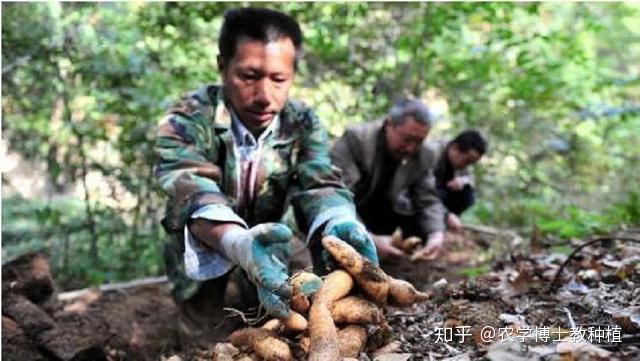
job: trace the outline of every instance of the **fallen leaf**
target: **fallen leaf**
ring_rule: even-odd
[[[520,325],[524,325],[526,324],[524,316],[520,315],[516,315],[503,313],[499,315],[499,320],[504,323],[503,324],[507,325],[514,324]]]
[[[640,332],[640,307],[632,307],[622,310],[618,310],[611,313],[613,318],[624,331],[631,334],[635,333]]]
[[[517,341],[505,341],[503,342],[496,342],[489,346],[486,356],[487,359],[497,361],[531,361],[531,354],[527,352],[521,343]]]
[[[578,281],[572,280],[565,285],[565,288],[569,291],[573,293],[584,294],[588,293],[589,289],[586,285]]]

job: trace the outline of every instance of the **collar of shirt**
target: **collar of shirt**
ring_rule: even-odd
[[[232,109],[230,109],[231,119],[231,128],[235,143],[242,159],[246,159],[251,158],[254,153],[261,147],[268,138],[272,136],[279,121],[279,115],[277,115],[266,129],[261,134],[257,140],[253,135],[245,126]]]

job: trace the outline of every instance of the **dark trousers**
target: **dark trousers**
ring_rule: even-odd
[[[403,237],[410,237],[412,236],[423,237],[422,231],[420,227],[416,216],[407,216],[396,213],[388,209],[365,209],[359,208],[358,213],[365,226],[371,233],[381,235],[391,235],[398,227],[401,229]]]
[[[448,211],[457,215],[460,215],[475,203],[475,191],[471,186],[467,185],[462,190],[458,191],[454,191],[448,188],[442,188],[438,189],[438,193],[444,205]]]

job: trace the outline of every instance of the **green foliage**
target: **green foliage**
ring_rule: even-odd
[[[640,224],[640,200],[637,191],[640,156],[640,74],[637,59],[640,54],[640,8],[637,4],[553,3],[259,3],[291,13],[299,20],[305,34],[305,54],[292,95],[313,105],[333,136],[338,136],[348,124],[381,118],[395,99],[411,93],[437,105],[442,119],[430,136],[452,135],[463,128],[476,127],[490,136],[490,151],[476,170],[480,195],[478,204],[465,219],[531,230],[534,225],[550,236],[568,238]],[[29,248],[46,249],[52,254],[56,271],[70,287],[162,272],[159,247],[163,202],[152,179],[154,126],[167,107],[181,95],[205,83],[220,81],[216,70],[217,36],[224,11],[238,3],[124,3],[2,3],[2,97],[3,137],[11,152],[43,166],[46,188],[38,197],[18,198],[10,196],[22,192],[19,184],[6,183],[3,192],[3,256],[7,259]]]
[[[604,234],[617,229],[622,229],[633,225],[637,225],[640,219],[640,197],[637,191],[633,190],[628,193],[628,199],[613,204],[598,210],[587,210],[578,206],[561,202],[549,202],[543,198],[525,198],[504,204],[498,209],[492,208],[492,202],[482,202],[469,217],[483,223],[489,223],[497,213],[502,219],[502,223],[517,227],[527,227],[536,226],[543,234],[564,239],[579,238],[584,238],[594,234]]]
[[[464,276],[464,277],[473,279],[486,274],[491,271],[491,267],[490,266],[485,264],[486,265],[482,265],[475,267],[467,267],[459,269],[457,272],[460,276]]]
[[[25,199],[20,197],[8,197],[3,199],[3,248],[2,252],[3,262],[7,262],[26,252],[38,250],[48,252],[56,277],[57,283],[64,288],[76,288],[94,284],[134,278],[142,274],[157,275],[162,273],[162,265],[160,261],[158,235],[147,232],[138,234],[134,244],[130,243],[130,231],[121,216],[108,207],[96,207],[95,214],[97,225],[98,246],[101,250],[99,259],[97,263],[89,257],[89,239],[92,235],[88,232],[84,204],[80,199],[67,198],[46,202]]]

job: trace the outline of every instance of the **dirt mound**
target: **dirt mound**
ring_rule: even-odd
[[[164,352],[176,352],[178,347],[175,325],[175,307],[165,284],[160,284],[103,292],[97,289],[81,293],[71,300],[62,302],[57,299],[47,259],[43,254],[37,253],[23,256],[3,266],[2,339],[2,359],[9,360],[155,360]]]

